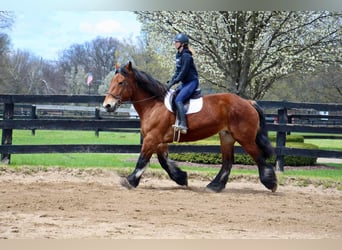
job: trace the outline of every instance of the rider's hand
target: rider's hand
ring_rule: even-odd
[[[171,88],[174,84],[174,82],[172,81],[168,81],[167,84],[167,90],[171,89]]]

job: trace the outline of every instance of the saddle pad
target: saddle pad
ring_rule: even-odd
[[[194,99],[190,99],[188,106],[187,103],[185,106],[186,110],[186,114],[190,114],[199,112],[202,108],[203,104],[203,99],[201,96],[200,98]],[[171,112],[173,112],[170,99],[174,90],[170,89],[172,90],[169,90],[164,99],[164,103],[167,109]],[[186,107],[187,105],[188,107],[188,108]]]

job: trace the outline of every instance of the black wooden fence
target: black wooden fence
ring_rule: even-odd
[[[0,120],[0,127],[2,130],[2,142],[0,148],[1,158],[2,162],[10,163],[11,154],[56,153],[73,153],[77,152],[92,153],[136,153],[140,152],[141,145],[102,145],[97,144],[55,145],[12,145],[13,129],[22,129],[35,131],[36,129],[53,130],[90,130],[98,132],[101,131],[139,131],[140,125],[140,121],[136,119],[123,118],[116,115],[109,115],[99,110],[104,98],[103,96],[80,95],[0,95],[0,106],[3,110],[2,120]],[[277,169],[283,171],[284,161],[284,155],[290,155],[314,157],[342,158],[342,151],[335,151],[289,148],[285,148],[286,135],[292,132],[327,134],[331,135],[330,138],[338,137],[342,135],[342,104],[329,104],[299,103],[280,101],[260,101],[258,102],[268,114],[271,111],[274,115],[270,116],[270,121],[267,125],[268,131],[277,131],[276,146],[275,150],[277,157]],[[51,110],[44,115],[37,117],[37,113],[36,107],[43,104],[56,105],[66,104],[78,107],[83,105],[88,111],[93,108],[94,111],[92,115],[84,116],[77,115],[65,116],[60,112],[55,112],[62,109]],[[192,145],[170,144],[170,152],[220,152],[219,146],[206,146]],[[295,119],[304,118],[313,121],[316,119],[317,123],[300,123],[302,124],[290,123]],[[241,147],[235,146],[235,153],[245,153]],[[333,115],[320,115],[319,111],[329,112]],[[297,114],[299,110],[304,110],[305,114]],[[76,112],[83,109],[75,108]],[[333,120],[333,124],[328,123]]]

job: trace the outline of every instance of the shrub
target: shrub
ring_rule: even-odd
[[[170,158],[177,161],[182,161],[187,162],[207,164],[221,164],[222,160],[221,159],[221,153],[171,153]],[[317,159],[316,157],[312,157],[296,156],[286,155],[284,158],[285,165],[290,166],[305,166],[314,165]],[[318,149],[318,146],[312,144],[297,142],[301,140],[300,136],[292,136],[290,140],[286,142],[286,147],[291,148],[316,149]],[[235,154],[234,161],[235,164],[254,165],[255,163],[251,157],[246,154]],[[275,164],[275,156],[274,156],[267,160],[267,162],[273,165]]]
[[[300,135],[286,135],[286,142],[297,142],[304,143],[304,136]],[[270,135],[269,138],[271,142],[276,142],[276,135],[274,134],[272,135]]]

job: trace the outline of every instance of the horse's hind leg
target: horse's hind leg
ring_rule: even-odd
[[[277,179],[273,166],[270,165],[266,163],[266,159],[262,156],[256,160],[256,162],[258,166],[260,180],[266,188],[274,192],[277,190]]]
[[[164,170],[167,172],[170,178],[180,185],[187,186],[188,184],[187,174],[184,170],[183,172],[179,167],[177,167],[176,163],[169,159],[168,156],[168,148],[167,144],[160,144],[157,150],[157,154],[159,162]]]
[[[207,188],[213,191],[218,192],[219,192],[224,189],[228,180],[234,159],[234,147],[235,140],[228,131],[222,131],[219,133],[220,137],[221,146],[222,162],[222,166],[219,172],[212,182],[207,185]]]
[[[255,142],[244,143],[240,142],[240,143],[249,155],[251,155],[254,160],[257,164],[258,168],[259,176],[261,182],[265,187],[273,192],[275,192],[277,188],[277,180],[276,175],[272,166],[266,163],[266,159],[261,151],[258,147]]]

